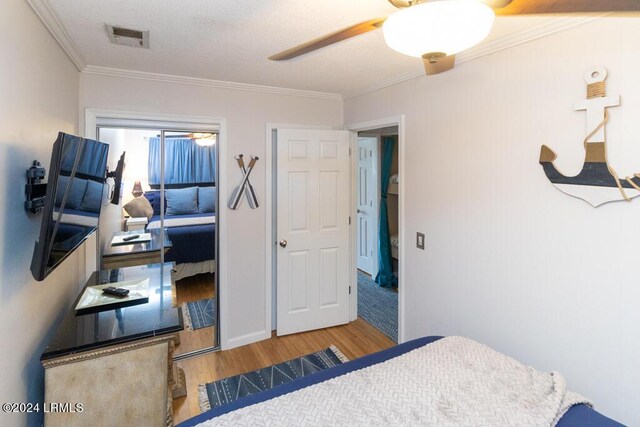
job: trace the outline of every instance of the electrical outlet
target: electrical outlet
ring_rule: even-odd
[[[417,232],[416,237],[416,247],[419,249],[424,250],[425,248],[425,234],[420,232]]]

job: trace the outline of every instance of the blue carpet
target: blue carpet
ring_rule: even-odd
[[[215,299],[210,298],[197,301],[184,303],[182,308],[185,322],[185,328],[193,330],[209,327],[215,325],[216,309]]]
[[[234,401],[240,398],[264,391],[289,382],[297,378],[305,377],[309,375],[341,364],[348,361],[336,347],[332,346],[324,350],[264,368],[227,378],[204,385],[199,385],[199,405],[202,412]]]
[[[380,287],[366,274],[358,270],[358,315],[397,343],[398,337],[398,294],[390,288]]]

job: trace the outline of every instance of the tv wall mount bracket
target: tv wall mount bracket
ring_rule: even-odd
[[[42,181],[45,177],[46,173],[46,169],[42,167],[39,161],[34,160],[31,167],[26,170],[27,183],[25,187],[26,202],[25,200],[25,211],[32,213],[38,213],[43,209],[45,201],[47,187],[47,183],[43,183]]]

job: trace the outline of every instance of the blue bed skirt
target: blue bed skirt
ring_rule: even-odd
[[[176,264],[191,263],[196,263],[215,259],[216,227],[215,223],[184,225],[173,226],[165,222],[165,228],[172,245],[171,249],[165,254],[165,262],[175,262]],[[213,217],[213,214],[209,213],[205,214],[169,215],[165,217],[167,220],[175,218],[184,219],[195,219],[205,217]],[[159,227],[160,215],[155,215],[149,220],[149,224],[157,224],[152,227]]]
[[[177,427],[185,427],[194,426],[205,421],[238,409],[268,400],[281,395],[289,393],[332,378],[388,360],[438,340],[443,337],[432,336],[413,340],[379,352],[359,358],[323,371],[318,372],[309,376],[296,379],[290,382],[266,391],[239,399],[229,404],[218,407],[183,422]],[[585,405],[575,405],[564,415],[556,426],[563,427],[623,427],[625,426],[608,418],[589,407]]]
[[[201,225],[196,225],[173,227],[166,227],[168,236],[172,246],[165,256],[165,261],[169,262],[173,261],[177,264],[188,263],[193,263],[215,259],[215,224],[203,224]]]

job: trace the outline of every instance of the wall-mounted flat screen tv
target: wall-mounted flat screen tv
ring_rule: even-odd
[[[35,245],[31,267],[31,271],[35,279],[41,281],[48,275],[88,237],[97,229],[101,208],[106,199],[104,194],[109,146],[104,143],[67,134],[60,132],[53,146],[44,207],[42,213],[41,227],[39,237]]]
[[[118,162],[115,170],[107,175],[109,177],[113,177],[114,183],[113,192],[111,196],[110,202],[115,205],[119,205],[121,201],[122,196],[123,178],[123,174],[125,166],[125,158],[126,152],[123,152]]]

